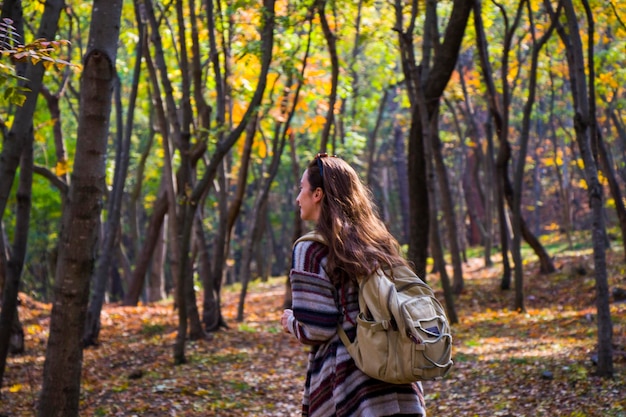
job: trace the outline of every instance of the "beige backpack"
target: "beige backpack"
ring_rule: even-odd
[[[435,296],[431,288],[406,266],[400,266],[393,269],[393,274],[380,270],[365,279],[359,279],[359,304],[360,312],[357,318],[357,332],[355,340],[351,343],[340,323],[338,327],[339,336],[359,369],[371,377],[391,383],[400,384],[443,378],[452,367],[451,353],[452,339],[449,325],[444,309]],[[319,234],[312,232],[301,237],[296,242],[311,240],[326,244]]]

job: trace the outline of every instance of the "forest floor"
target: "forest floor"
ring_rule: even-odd
[[[532,259],[525,266],[525,313],[512,312],[514,292],[499,290],[501,267],[485,268],[481,259],[472,259],[464,265],[466,286],[456,305],[461,322],[453,326],[455,366],[444,380],[424,383],[429,416],[626,416],[626,302],[612,302],[615,377],[611,380],[595,377],[593,360],[597,341],[594,278],[588,267],[591,255],[588,251],[557,258],[556,263],[563,271],[549,275],[539,275]],[[285,290],[284,277],[254,282],[247,296],[245,322],[235,322],[239,293],[237,287],[224,289],[223,311],[230,329],[215,333],[211,340],[193,341],[186,345],[187,364],[173,366],[172,358],[177,316],[170,302],[138,307],[104,306],[99,347],[84,350],[80,416],[298,416],[306,364],[306,349],[281,331],[279,322]],[[9,357],[0,399],[0,416],[34,416],[41,380],[51,305],[38,303],[22,293],[20,311],[26,334],[26,354]],[[626,265],[623,261],[623,252],[607,251],[610,287],[626,288]],[[588,269],[586,275],[564,272],[581,265]],[[434,274],[429,281],[442,299],[440,284]]]

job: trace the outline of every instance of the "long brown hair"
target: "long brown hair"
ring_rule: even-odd
[[[324,237],[329,247],[327,269],[333,280],[342,282],[359,277],[366,277],[379,268],[391,267],[408,263],[401,255],[400,247],[396,239],[391,235],[378,215],[369,189],[364,186],[354,169],[346,162],[340,158],[320,154],[308,164],[308,178],[312,191],[319,187],[324,191],[317,227],[317,231]]]

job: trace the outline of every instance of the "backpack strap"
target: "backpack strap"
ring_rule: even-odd
[[[323,236],[314,230],[303,235],[294,242],[294,246],[301,242],[308,241],[312,241],[321,243],[327,246],[327,244]],[[352,343],[346,333],[342,326],[340,321],[337,325],[337,331],[340,338],[343,344],[347,347],[351,346]],[[359,297],[361,297],[361,292],[362,290],[361,285],[359,285]],[[362,305],[360,299],[358,304]],[[359,280],[359,284],[361,284],[362,280]]]

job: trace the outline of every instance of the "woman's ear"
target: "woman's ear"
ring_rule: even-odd
[[[317,201],[321,201],[322,198],[324,194],[324,192],[321,187],[317,187],[314,192],[313,195],[314,199]]]

